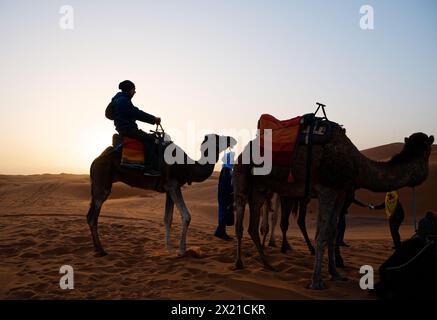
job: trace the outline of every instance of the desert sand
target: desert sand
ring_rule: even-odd
[[[101,258],[95,257],[86,218],[90,196],[89,176],[67,174],[18,176],[0,175],[0,299],[295,299],[375,299],[359,287],[359,267],[366,264],[374,267],[376,279],[378,266],[392,253],[392,243],[384,211],[372,211],[352,205],[349,211],[345,239],[351,246],[342,250],[346,268],[339,271],[350,279],[343,283],[328,281],[325,252],[324,277],[329,288],[324,291],[314,291],[307,289],[312,272],[313,260],[294,221],[291,221],[288,237],[294,251],[284,254],[280,253],[279,248],[267,248],[266,252],[278,272],[267,271],[263,267],[253,244],[246,231],[243,240],[245,270],[233,270],[236,242],[218,239],[213,236],[217,219],[217,193],[218,173],[205,182],[183,187],[183,193],[192,216],[188,237],[188,255],[178,258],[177,251],[170,253],[165,250],[163,216],[165,195],[154,192],[132,188],[120,183],[114,184],[112,194],[103,207],[99,222],[101,239],[108,255]],[[417,191],[418,220],[429,209],[437,210],[437,147],[434,147],[431,158],[429,179]],[[404,189],[399,193],[407,215],[401,230],[401,235],[404,240],[413,235],[411,189]],[[62,291],[59,286],[59,267],[70,264],[74,269],[75,289]],[[386,159],[401,149],[402,144],[393,144],[362,151],[372,159]],[[313,200],[310,205],[307,221],[310,238],[314,240],[317,203]],[[360,190],[356,197],[364,202],[381,203],[385,195]],[[174,246],[177,249],[180,231],[180,215],[175,208],[172,237]],[[280,231],[278,226],[276,241],[280,244]],[[229,235],[234,236],[233,227],[228,227]]]

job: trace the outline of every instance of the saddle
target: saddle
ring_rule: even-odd
[[[268,114],[263,114],[258,122],[258,129],[260,129],[260,149],[262,155],[270,148],[264,146],[264,129],[272,129],[272,144],[271,148],[272,156],[272,164],[275,166],[289,167],[288,183],[292,183],[295,181],[292,172],[292,166],[294,158],[294,153],[296,145],[307,145],[305,189],[305,198],[309,197],[311,175],[312,153],[312,149],[313,145],[328,143],[332,138],[333,129],[337,127],[342,128],[339,124],[332,122],[328,120],[324,109],[325,105],[317,103],[319,106],[314,114],[312,113],[286,120],[279,120]],[[317,112],[321,106],[325,117],[316,117]]]
[[[114,134],[112,139],[114,150],[117,152],[121,152],[121,159],[120,166],[131,169],[142,170],[144,169],[144,145],[142,141],[128,137],[119,135],[120,134]],[[151,152],[155,151],[152,161],[158,164],[157,168],[162,168],[163,164],[165,147],[172,142],[168,141],[164,141],[164,136],[155,136],[155,146],[154,150],[150,150]]]
[[[324,144],[330,141],[332,137],[332,133],[334,128],[341,128],[340,124],[330,121],[324,117],[317,117],[312,113],[302,116],[299,133],[298,142],[301,145],[308,145],[311,143],[314,145]]]
[[[272,145],[271,149],[273,166],[291,166],[296,145],[310,145],[325,144],[331,140],[334,127],[340,127],[338,124],[321,117],[316,117],[315,114],[311,113],[286,120],[279,120],[268,114],[263,114],[258,121],[258,129],[260,129],[261,155],[270,148],[264,146],[264,130],[268,129],[272,129]]]

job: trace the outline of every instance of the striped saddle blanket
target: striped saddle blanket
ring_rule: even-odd
[[[299,116],[288,120],[279,120],[268,114],[264,114],[259,118],[258,127],[260,130],[260,147],[261,155],[263,155],[267,152],[272,152],[272,164],[278,166],[291,166],[292,156],[298,141],[299,131],[302,117]],[[271,150],[269,146],[264,146],[264,133],[265,129],[272,129],[272,143]]]
[[[317,117],[313,114],[307,114],[286,120],[279,120],[268,114],[263,114],[260,118],[258,124],[260,131],[260,150],[262,156],[266,151],[270,151],[268,146],[264,147],[264,129],[272,129],[272,144],[271,148],[273,165],[278,166],[291,166],[295,148],[299,145],[318,145],[327,143],[331,140],[333,129],[342,127],[337,123],[332,122],[324,118]]]
[[[144,146],[142,142],[138,140],[131,138],[127,137],[123,137],[123,143],[122,152],[121,165],[123,166],[140,169],[144,167]]]

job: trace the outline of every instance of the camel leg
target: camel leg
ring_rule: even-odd
[[[289,217],[291,212],[292,206],[292,201],[288,198],[284,197],[280,197],[281,209],[281,220],[280,225],[282,233],[282,238],[281,253],[285,253],[292,250],[292,248],[288,242],[287,237],[287,233],[289,225]]]
[[[179,255],[181,256],[185,254],[186,248],[186,240],[188,228],[191,220],[191,216],[185,204],[180,187],[176,186],[169,188],[168,193],[171,195],[171,199],[177,207],[181,214],[182,218],[182,227],[180,243],[179,248]]]
[[[299,203],[299,213],[297,223],[304,237],[306,243],[309,250],[312,255],[315,255],[315,250],[308,236],[308,234],[306,228],[306,222],[305,224],[307,209],[307,204],[306,200],[300,200]]]
[[[98,220],[102,205],[109,195],[110,193],[110,189],[105,189],[98,193],[94,189],[92,193],[92,198],[89,210],[87,216],[87,221],[90,228],[91,233],[94,246],[96,252],[96,256],[101,257],[107,255],[100,241],[98,233]]]
[[[171,227],[173,218],[174,204],[174,203],[169,193],[167,191],[166,195],[165,212],[164,221],[166,229],[166,244],[167,250],[171,253],[173,250],[173,246],[172,246],[170,234],[171,234]]]
[[[281,208],[280,203],[280,199],[279,195],[276,195],[275,200],[275,205],[274,210],[271,216],[272,218],[271,234],[269,242],[269,246],[272,247],[276,247],[275,236],[275,231],[278,219],[279,211]]]
[[[237,240],[237,248],[235,266],[236,269],[243,269],[244,266],[241,257],[241,247],[243,231],[243,225],[244,215],[246,200],[244,197],[240,196],[235,196],[236,211],[235,232]]]
[[[312,281],[308,288],[316,290],[323,290],[327,288],[321,277],[322,262],[325,246],[328,240],[330,231],[331,221],[332,215],[335,214],[335,210],[337,197],[337,193],[333,190],[329,189],[322,189],[319,194],[319,212],[317,221],[316,242],[316,247],[314,268],[312,277]]]
[[[260,231],[263,236],[262,243],[262,247],[265,248],[265,243],[267,236],[269,232],[269,207],[267,201],[263,206],[263,211],[261,224]]]
[[[336,241],[335,243],[336,238],[338,222],[339,215],[342,208],[345,202],[338,200],[334,211],[332,215],[330,216],[328,236],[328,269],[331,276],[331,280],[338,281],[347,281],[347,278],[341,276],[338,272],[336,268],[336,253],[339,254],[339,251],[336,252]]]
[[[249,225],[249,229],[248,231],[252,239],[255,244],[265,268],[273,271],[274,269],[270,264],[267,259],[262,248],[259,235],[259,229],[260,209],[264,202],[263,198],[259,196],[254,196],[249,202],[250,216]]]

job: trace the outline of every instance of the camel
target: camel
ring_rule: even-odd
[[[326,243],[328,248],[328,267],[329,273],[334,281],[343,281],[347,280],[337,272],[335,260],[335,244],[336,228],[339,215],[348,194],[359,188],[363,188],[375,192],[385,192],[399,189],[406,186],[411,187],[417,186],[424,182],[428,175],[429,156],[434,138],[423,133],[415,133],[406,139],[402,151],[387,162],[381,162],[370,160],[361,153],[348,138],[344,129],[340,127],[334,127],[330,141],[324,144],[313,146],[312,155],[309,195],[312,198],[318,198],[319,204],[319,212],[317,221],[315,262],[311,282],[308,288],[319,290],[327,289],[321,277],[322,259]],[[235,226],[237,242],[237,248],[235,266],[237,270],[243,268],[243,263],[241,257],[241,244],[243,232],[243,221],[245,205],[249,204],[250,223],[248,231],[257,248],[265,267],[269,269],[273,269],[264,254],[259,237],[259,226],[260,210],[270,192],[275,192],[282,196],[294,198],[301,198],[305,196],[306,161],[308,149],[303,145],[298,145],[295,150],[294,160],[291,169],[294,179],[294,183],[288,183],[289,168],[273,166],[271,172],[266,175],[252,175],[253,164],[243,164],[242,160],[244,152],[250,152],[252,145],[259,148],[259,136],[246,146],[234,167],[234,198],[236,209],[236,222]]]
[[[297,219],[297,223],[307,245],[308,249],[313,256],[315,254],[315,250],[308,236],[305,221],[306,217],[308,200],[303,198],[301,199],[293,199],[285,197],[281,197],[276,194],[274,194],[271,201],[266,201],[263,207],[263,212],[260,230],[262,236],[263,234],[262,246],[264,249],[266,239],[269,232],[269,212],[272,212],[271,217],[272,226],[271,227],[271,233],[268,245],[271,247],[276,247],[275,236],[275,230],[279,214],[281,211],[281,218],[280,225],[282,233],[282,237],[281,252],[284,253],[292,249],[287,239],[286,234],[288,229],[290,212],[295,216],[298,215]],[[275,203],[273,209],[271,203]],[[285,203],[281,205],[282,201]]]
[[[183,155],[184,163],[163,164],[162,175],[158,177],[146,176],[139,170],[120,167],[121,152],[117,152],[114,147],[116,144],[117,134],[113,140],[114,145],[105,149],[102,154],[93,161],[90,168],[91,190],[92,197],[87,217],[87,221],[90,228],[96,256],[103,256],[107,254],[103,248],[98,235],[98,218],[103,204],[110,194],[113,183],[119,181],[138,188],[154,190],[162,193],[166,192],[165,213],[164,219],[166,230],[166,247],[171,253],[172,249],[170,234],[174,205],[178,208],[182,217],[182,229],[179,247],[179,255],[184,255],[186,248],[186,242],[187,232],[191,217],[183,198],[181,187],[192,182],[203,182],[212,175],[215,164],[218,160],[220,152],[236,144],[236,140],[228,136],[219,136],[215,134],[206,135],[201,145],[201,158],[197,161],[190,159],[182,149],[169,142],[166,148],[172,147]],[[215,155],[208,156],[211,143],[215,144]],[[215,162],[209,161],[214,156]]]

